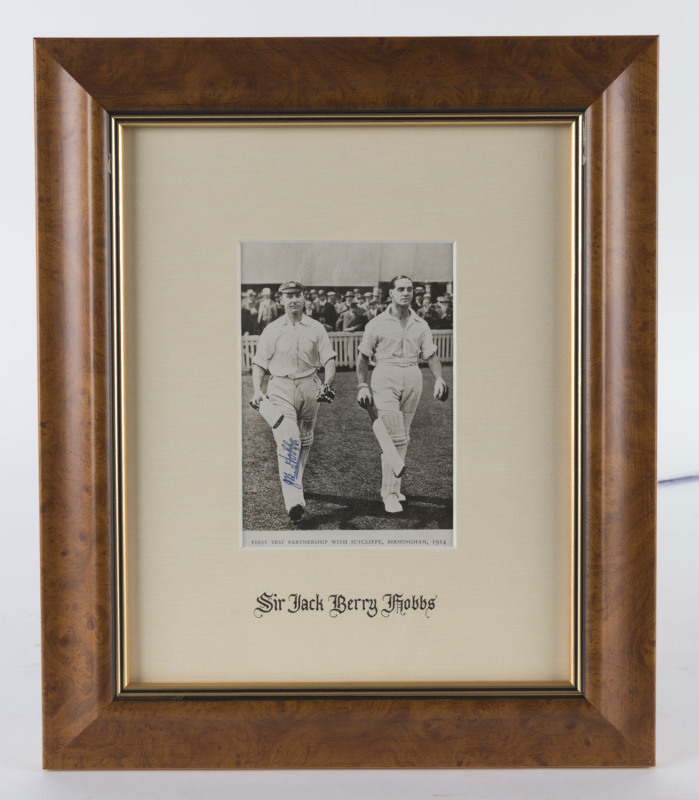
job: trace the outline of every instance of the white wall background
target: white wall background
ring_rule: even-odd
[[[699,755],[696,581],[691,581],[689,565],[696,562],[699,525],[696,484],[664,487],[660,493],[660,598],[659,767],[652,771],[393,773],[234,774],[226,773],[92,775],[40,773],[40,745],[36,379],[32,37],[93,36],[536,35],[661,34],[660,145],[660,302],[659,473],[662,479],[699,474],[699,320],[696,314],[699,284],[694,235],[699,211],[697,141],[699,106],[696,101],[698,6],[687,0],[630,3],[625,0],[588,0],[584,5],[551,0],[498,0],[476,3],[459,0],[360,0],[338,4],[322,0],[169,1],[127,0],[114,4],[83,0],[7,2],[2,10],[2,92],[0,226],[2,389],[0,396],[0,598],[0,795],[10,798],[215,797],[375,797],[536,797],[695,798],[699,795]]]

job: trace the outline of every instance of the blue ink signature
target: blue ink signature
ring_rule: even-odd
[[[281,446],[283,451],[278,454],[283,463],[293,468],[293,472],[283,472],[283,482],[295,488],[301,489],[302,487],[297,481],[300,468],[300,462],[301,446],[298,440],[292,438],[283,441]]]

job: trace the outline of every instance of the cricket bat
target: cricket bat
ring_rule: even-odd
[[[250,404],[254,409],[259,411],[260,414],[273,430],[275,429],[280,425],[284,418],[283,413],[266,397],[260,401],[259,406],[255,406],[251,400]]]
[[[398,452],[383,422],[378,416],[374,406],[370,405],[367,410],[372,421],[372,425],[374,433],[384,457],[387,459],[396,477],[401,477],[405,471],[405,464]]]

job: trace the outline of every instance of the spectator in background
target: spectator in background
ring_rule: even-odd
[[[259,304],[257,317],[258,333],[262,333],[265,327],[279,316],[279,307],[271,295],[271,290],[265,286],[262,291],[262,298]]]
[[[436,307],[433,305],[431,296],[428,294],[424,294],[422,305],[417,311],[418,315],[426,321],[431,329],[438,327],[440,317]]]
[[[420,317],[423,318],[425,317],[428,311],[431,304],[431,296],[423,292],[417,299],[417,312]]]
[[[257,316],[252,304],[249,294],[243,294],[241,301],[241,330],[243,335],[256,335],[257,331]]]
[[[373,296],[372,292],[368,291],[363,293],[361,300],[362,301],[358,301],[358,306],[362,311],[366,315],[368,315],[369,307],[369,303]]]
[[[414,294],[412,303],[411,308],[419,314],[422,306],[425,293],[424,287],[418,285],[414,289]]]
[[[336,325],[336,331],[351,332],[363,331],[368,319],[359,308],[356,300],[352,297],[348,302],[348,307],[338,318]]]
[[[309,317],[313,319],[318,319],[317,314],[315,306],[312,300],[308,299],[309,300],[305,300],[305,304],[304,313]]]
[[[335,304],[336,302],[336,293],[330,289],[322,299],[318,311],[318,318],[324,317],[325,323],[330,326],[333,331],[334,329],[338,315]],[[321,294],[319,291],[319,298]]]
[[[453,329],[453,311],[452,304],[446,296],[439,296],[437,300],[438,316],[439,318],[437,322],[436,327],[440,329]]]
[[[336,308],[338,316],[338,319],[346,311],[350,308],[350,302],[354,299],[354,295],[351,291],[347,291],[344,296],[344,300],[339,303]]]
[[[379,303],[375,297],[372,297],[368,305],[367,319],[370,320],[374,318],[379,315],[383,311],[383,307]]]

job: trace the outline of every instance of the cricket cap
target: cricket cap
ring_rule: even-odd
[[[288,292],[301,292],[305,291],[305,287],[299,282],[295,281],[288,281],[282,284],[281,284],[278,291],[281,293]]]

